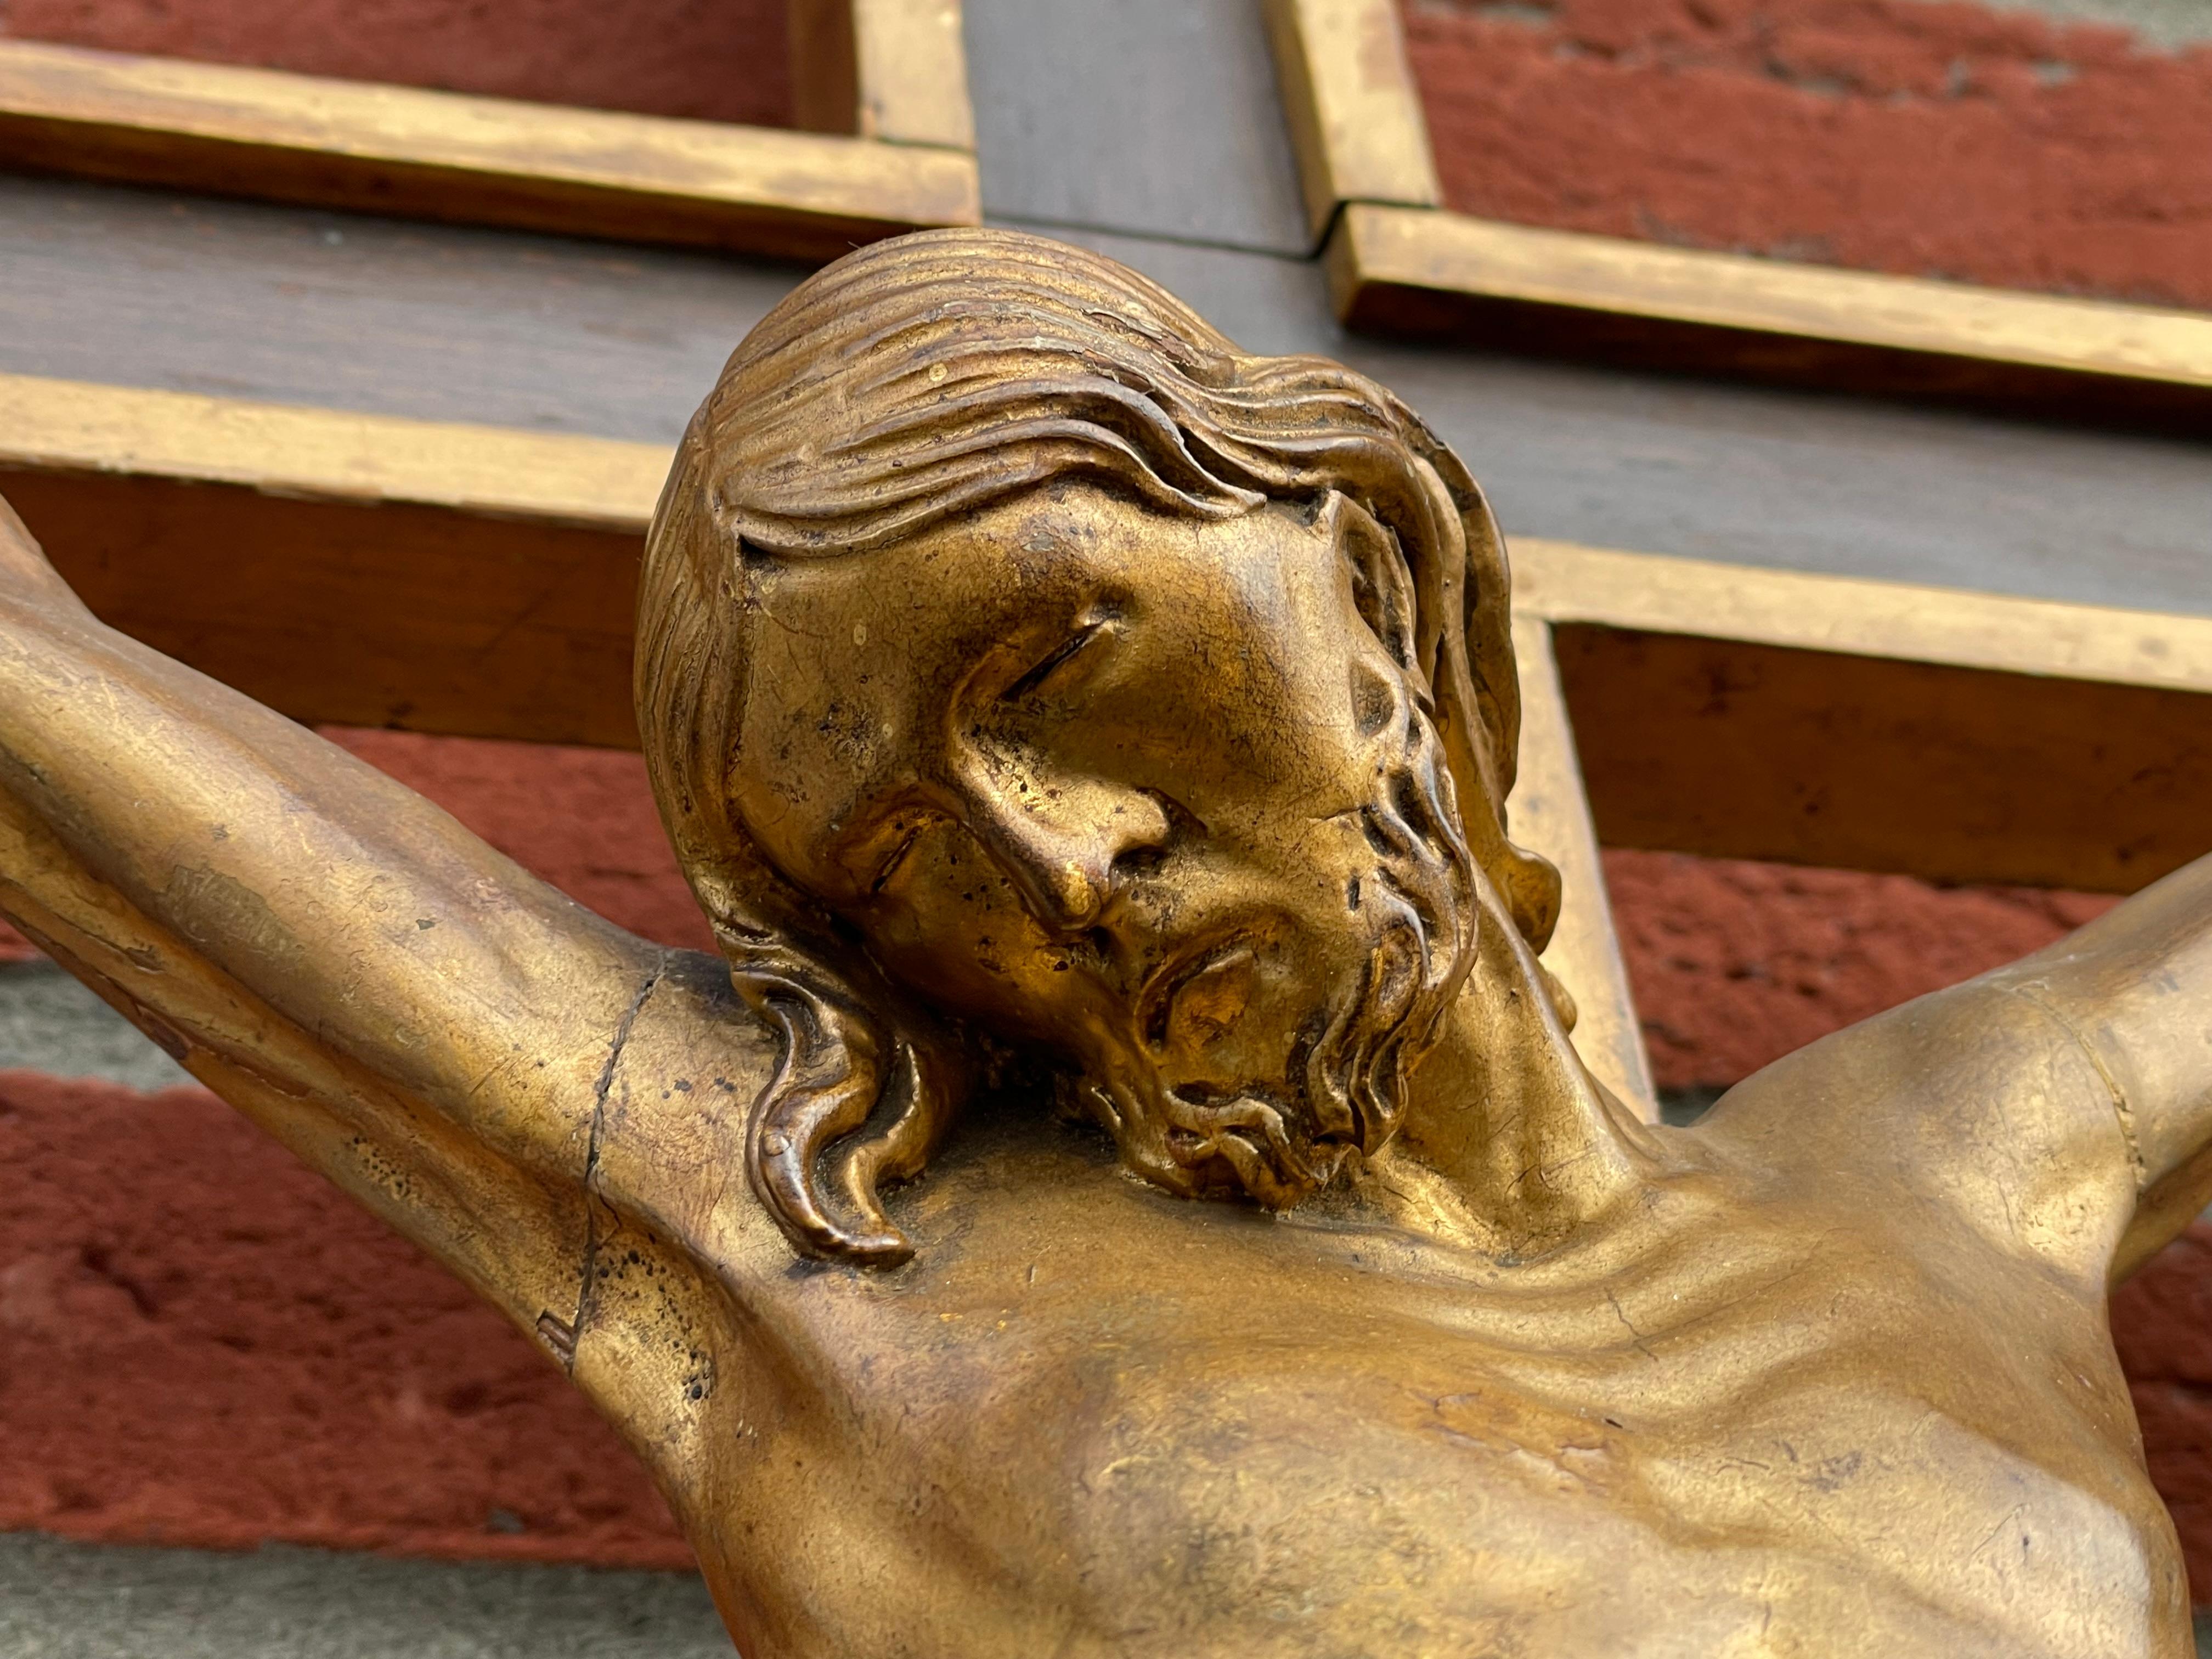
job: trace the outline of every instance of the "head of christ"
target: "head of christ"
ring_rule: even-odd
[[[1557,875],[1504,835],[1518,721],[1503,546],[1481,495],[1461,462],[1391,393],[1323,358],[1247,356],[1160,288],[1106,258],[1017,232],[950,229],[858,251],[804,282],[744,339],[688,429],[651,530],[642,574],[636,680],[639,723],[664,821],[744,998],[781,1030],[783,1063],[753,1108],[744,1152],[752,1189],[798,1247],[817,1255],[892,1262],[908,1253],[880,1193],[921,1169],[967,1089],[976,1034],[1041,1058],[1138,1175],[1175,1193],[1293,1206],[1394,1133],[1411,1070],[1465,983],[1480,928],[1511,927],[1540,949],[1559,909]]]

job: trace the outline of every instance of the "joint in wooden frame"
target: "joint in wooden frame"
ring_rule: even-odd
[[[1443,201],[1423,111],[1408,60],[1395,0],[1263,0],[1265,11],[1311,233],[1319,245],[1343,203],[1364,201],[1432,209]]]
[[[960,0],[789,0],[795,113],[799,128],[904,144],[930,145],[971,153],[975,148],[974,120],[966,75]]]

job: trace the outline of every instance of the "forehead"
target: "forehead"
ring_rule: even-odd
[[[1285,503],[1267,503],[1226,520],[1165,511],[1102,484],[1063,478],[957,516],[869,554],[773,562],[753,585],[757,605],[774,618],[827,623],[835,614],[873,629],[879,621],[917,645],[940,641],[955,651],[988,640],[1013,619],[1071,600],[1104,598],[1157,611],[1170,605],[1198,605],[1214,611],[1268,611],[1267,594],[1295,542],[1312,539],[1305,514]]]
[[[748,718],[766,718],[781,708],[799,721],[825,696],[846,698],[869,686],[878,699],[900,686],[924,694],[953,690],[955,683],[994,654],[1092,613],[1146,617],[1213,635],[1307,629],[1314,619],[1292,598],[1301,562],[1310,562],[1316,534],[1295,510],[1271,505],[1224,521],[1170,514],[1088,483],[1063,482],[1024,493],[866,555],[763,562],[749,583],[750,627]]]

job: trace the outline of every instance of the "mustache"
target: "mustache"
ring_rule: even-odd
[[[1174,1191],[1194,1196],[1230,1187],[1272,1208],[1289,1208],[1328,1183],[1354,1152],[1370,1155],[1388,1142],[1401,1121],[1410,1072],[1430,1049],[1474,961],[1474,861],[1463,836],[1434,726],[1415,718],[1402,754],[1378,781],[1377,799],[1359,809],[1360,827],[1376,860],[1356,881],[1356,907],[1369,918],[1369,945],[1364,958],[1328,997],[1283,1085],[1206,1094],[1168,1085],[1139,1060],[1135,1045],[1078,1085],[1093,1116],[1105,1124],[1135,1171]]]

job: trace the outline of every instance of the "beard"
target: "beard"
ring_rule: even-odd
[[[1168,1080],[1133,1021],[1085,1055],[1081,1074],[1062,1076],[1077,1104],[1113,1134],[1124,1167],[1171,1192],[1188,1196],[1246,1196],[1271,1209],[1289,1209],[1328,1185],[1354,1154],[1373,1155],[1390,1139],[1401,1122],[1410,1074],[1430,1049],[1473,964],[1479,919],[1474,867],[1433,726],[1417,714],[1402,757],[1377,780],[1376,797],[1357,814],[1373,861],[1354,878],[1355,912],[1364,919],[1364,938],[1306,1022],[1284,1073],[1228,1088],[1179,1086]]]

